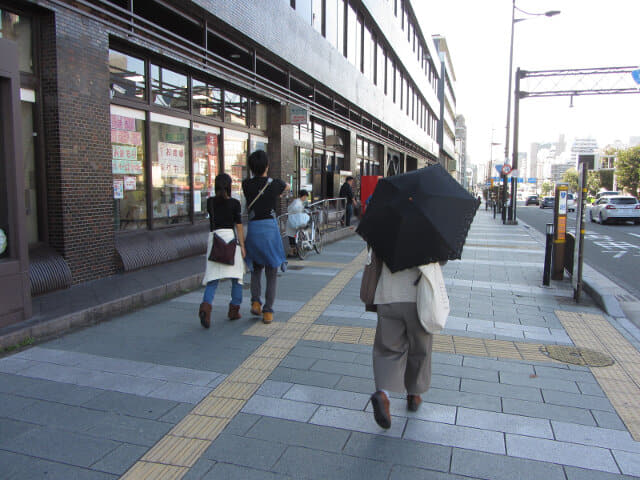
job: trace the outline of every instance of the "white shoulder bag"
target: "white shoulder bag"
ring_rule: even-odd
[[[417,290],[417,309],[420,322],[424,329],[429,333],[434,334],[439,332],[445,327],[446,321],[450,311],[449,301],[441,268],[439,262],[435,262],[419,267],[421,275],[418,281]]]

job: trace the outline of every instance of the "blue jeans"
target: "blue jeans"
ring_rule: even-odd
[[[231,296],[231,304],[237,306],[241,305],[242,301],[242,286],[236,278],[232,279]],[[214,299],[215,294],[219,281],[220,280],[213,280],[208,282],[206,286],[203,298],[203,303],[207,303],[212,304]]]
[[[346,205],[345,226],[350,226],[351,216],[352,218],[353,212],[353,204],[351,203],[349,203]]]

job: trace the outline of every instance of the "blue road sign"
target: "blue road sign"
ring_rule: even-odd
[[[533,184],[537,183],[537,179],[534,177],[529,177],[528,179],[528,183],[533,183]]]
[[[640,69],[638,69],[636,70],[631,71],[632,77],[637,84],[640,84]]]
[[[503,165],[495,165],[494,167],[497,171],[499,175],[502,175],[502,171]]]
[[[518,177],[517,179],[517,183],[524,183],[524,178],[522,177]]]

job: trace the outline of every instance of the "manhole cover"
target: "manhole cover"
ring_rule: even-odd
[[[613,365],[614,361],[611,357],[600,352],[593,350],[575,347],[559,345],[547,345],[540,348],[541,352],[553,359],[566,363],[586,366],[601,367]]]

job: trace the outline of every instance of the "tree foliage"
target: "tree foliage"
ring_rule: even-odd
[[[553,188],[553,185],[549,182],[543,182],[541,186],[542,195],[547,197]]]
[[[578,171],[574,168],[570,168],[566,171],[565,171],[562,177],[562,182],[568,183],[570,192],[577,192],[579,187],[578,176]]]
[[[613,170],[599,170],[598,172],[600,179],[600,188],[607,190],[613,190]]]
[[[593,197],[597,194],[601,187],[601,181],[599,171],[589,170],[587,173],[587,185],[588,195]]]
[[[627,189],[632,195],[637,196],[640,183],[640,145],[626,149],[617,151],[616,172],[617,182],[618,186]]]

